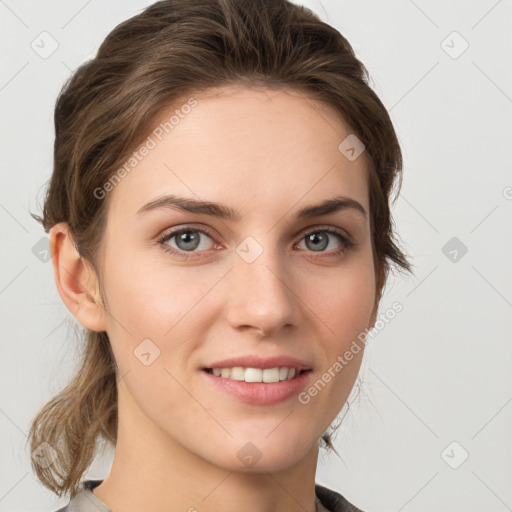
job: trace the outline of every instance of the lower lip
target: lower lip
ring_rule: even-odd
[[[270,405],[278,403],[288,399],[299,393],[306,385],[312,372],[309,370],[290,380],[273,383],[249,383],[216,376],[203,370],[201,372],[209,382],[242,401],[249,404],[258,405]]]

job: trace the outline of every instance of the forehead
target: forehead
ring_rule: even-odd
[[[349,160],[338,147],[352,132],[341,116],[330,106],[292,90],[278,90],[241,86],[225,86],[192,95],[160,112],[148,137],[136,151],[140,157],[125,176],[110,193],[109,217],[134,215],[145,202],[165,194],[178,194],[199,199],[221,202],[248,214],[261,216],[282,215],[284,210],[329,198],[336,194],[348,196],[358,201],[368,210],[367,167],[364,153],[354,160]]]

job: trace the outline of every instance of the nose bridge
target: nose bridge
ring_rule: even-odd
[[[293,315],[296,307],[294,294],[291,289],[286,269],[285,254],[281,254],[279,248],[272,235],[267,236],[247,237],[237,246],[231,276],[235,283],[230,305],[229,318],[233,326],[249,325],[268,333],[280,327],[293,322]]]

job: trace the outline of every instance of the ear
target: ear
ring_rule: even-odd
[[[66,222],[61,222],[52,227],[50,231],[50,248],[55,280],[58,291],[64,303],[82,326],[94,331],[106,331],[106,313],[100,298],[97,277],[90,264],[81,258],[75,246],[69,226]]]
[[[385,277],[385,273],[387,266],[387,262],[383,262],[380,266],[376,268],[376,293],[375,300],[370,322],[370,328],[372,328],[376,322],[378,309],[384,286]]]

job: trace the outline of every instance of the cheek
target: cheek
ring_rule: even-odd
[[[115,320],[112,326],[116,330],[120,325],[134,337],[149,337],[153,336],[161,338],[191,310],[201,299],[207,291],[205,283],[197,280],[188,271],[178,267],[171,269],[162,267],[161,263],[143,265],[144,257],[139,257],[131,264],[127,261],[110,273],[105,281],[112,315]]]
[[[325,333],[322,342],[324,350],[321,365],[316,380],[307,391],[306,402],[316,408],[316,414],[332,422],[349,396],[358,375],[364,353],[364,335],[369,327],[374,306],[375,296],[375,276],[371,265],[359,264],[341,269],[336,278],[329,280],[322,293],[316,293],[315,306],[312,307],[318,318],[318,330]]]
[[[182,388],[171,375],[180,380],[182,376],[176,374],[171,363],[176,360],[183,361],[190,346],[191,333],[187,332],[190,318],[198,312],[193,309],[194,304],[198,303],[205,292],[199,287],[192,285],[184,272],[177,269],[172,273],[154,265],[142,266],[140,258],[131,265],[126,260],[109,274],[104,281],[110,308],[108,332],[115,358],[119,367],[123,385],[128,392],[125,396],[125,400],[131,400],[129,407],[133,410],[141,409],[149,417],[157,417],[160,410],[167,412],[187,398]],[[157,400],[148,400],[148,396],[158,396]]]
[[[327,331],[333,340],[333,348],[340,350],[354,339],[369,326],[376,296],[375,285],[375,277],[372,264],[365,264],[362,262],[342,268],[328,279],[322,280],[323,285],[321,290],[317,287],[320,281],[316,281],[316,285],[313,290],[314,280],[308,279],[307,285],[310,289],[306,296],[312,297],[314,301],[312,308],[323,323],[328,327]]]
[[[127,372],[138,373],[141,369],[141,362],[136,357],[139,352],[150,353],[150,358],[156,357],[152,353],[158,354],[151,366],[155,368],[162,367],[171,368],[176,361],[188,361],[187,355],[194,351],[201,339],[202,325],[210,326],[215,317],[215,307],[208,298],[208,293],[220,277],[214,272],[206,273],[202,276],[195,275],[192,269],[164,267],[160,264],[142,265],[140,256],[131,266],[126,258],[122,264],[111,271],[104,281],[109,304],[108,331],[116,359],[123,374]],[[155,372],[147,372],[149,384],[153,383],[152,376]]]
[[[305,424],[312,429],[318,428],[318,418],[322,419],[318,436],[328,427],[339,413],[350,395],[359,372],[364,352],[364,344],[359,337],[369,326],[375,299],[375,280],[371,259],[365,260],[360,259],[344,266],[340,266],[338,272],[331,272],[330,280],[318,275],[313,280],[310,275],[307,281],[303,282],[304,291],[314,302],[306,301],[313,312],[310,318],[318,344],[318,370],[310,385],[298,397]]]

